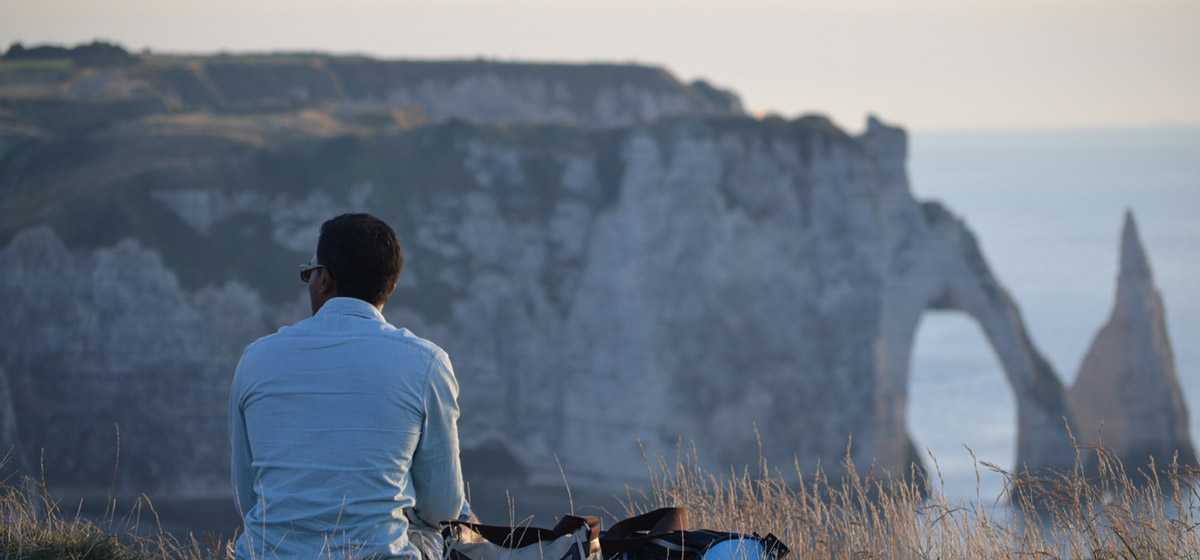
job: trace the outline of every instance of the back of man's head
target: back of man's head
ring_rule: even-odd
[[[338,296],[357,298],[379,307],[387,301],[401,274],[403,255],[401,247],[393,229],[382,221],[369,214],[359,213],[341,215],[327,221],[321,227],[317,250],[318,263],[324,265],[336,281]]]

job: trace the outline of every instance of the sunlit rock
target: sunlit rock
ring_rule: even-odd
[[[1122,231],[1115,303],[1108,321],[1099,331],[1085,356],[1070,392],[1070,402],[1078,423],[1077,438],[1086,443],[1100,443],[1111,448],[1129,472],[1148,466],[1152,460],[1160,469],[1170,464],[1177,453],[1180,463],[1194,465],[1196,460],[1188,425],[1188,413],[1184,403],[1167,330],[1163,300],[1155,285],[1146,253],[1140,240],[1132,212],[1126,212]]]

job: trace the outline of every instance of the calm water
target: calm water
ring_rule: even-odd
[[[1112,310],[1120,234],[1125,209],[1132,209],[1167,311],[1168,330],[1194,436],[1200,431],[1200,242],[1200,127],[1160,128],[913,133],[910,138],[910,179],[917,198],[942,200],[973,229],[995,274],[1016,298],[1033,339],[1066,384],[1072,382],[1091,341]],[[908,426],[919,448],[936,456],[949,495],[974,498],[977,484],[972,459],[963,446],[970,446],[979,458],[1010,469],[1014,464],[1015,404],[993,352],[973,319],[957,313],[926,313],[919,328],[913,361]],[[992,500],[1001,489],[1001,479],[980,466],[979,498]]]

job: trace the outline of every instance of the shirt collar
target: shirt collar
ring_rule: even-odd
[[[351,315],[386,322],[386,320],[377,308],[373,305],[363,300],[349,297],[335,297],[325,302],[318,311],[317,315]]]

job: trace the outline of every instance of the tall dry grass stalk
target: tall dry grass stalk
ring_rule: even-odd
[[[691,527],[777,535],[792,550],[792,558],[931,559],[1017,558],[1126,559],[1150,560],[1200,558],[1200,502],[1198,470],[1174,462],[1165,468],[1129,476],[1116,456],[1103,447],[1077,446],[1076,468],[1070,472],[1012,473],[985,462],[981,465],[1004,476],[1004,494],[993,503],[953,502],[945,497],[939,475],[936,482],[916,468],[906,480],[859,472],[847,458],[843,463],[845,474],[835,481],[820,473],[806,476],[795,464],[788,476],[760,461],[757,470],[716,476],[699,468],[695,453],[678,455],[673,465],[661,458],[651,467],[649,491],[628,490],[624,502],[628,516],[667,506],[686,506]],[[1084,476],[1083,459],[1094,453],[1099,468],[1096,476]]]

